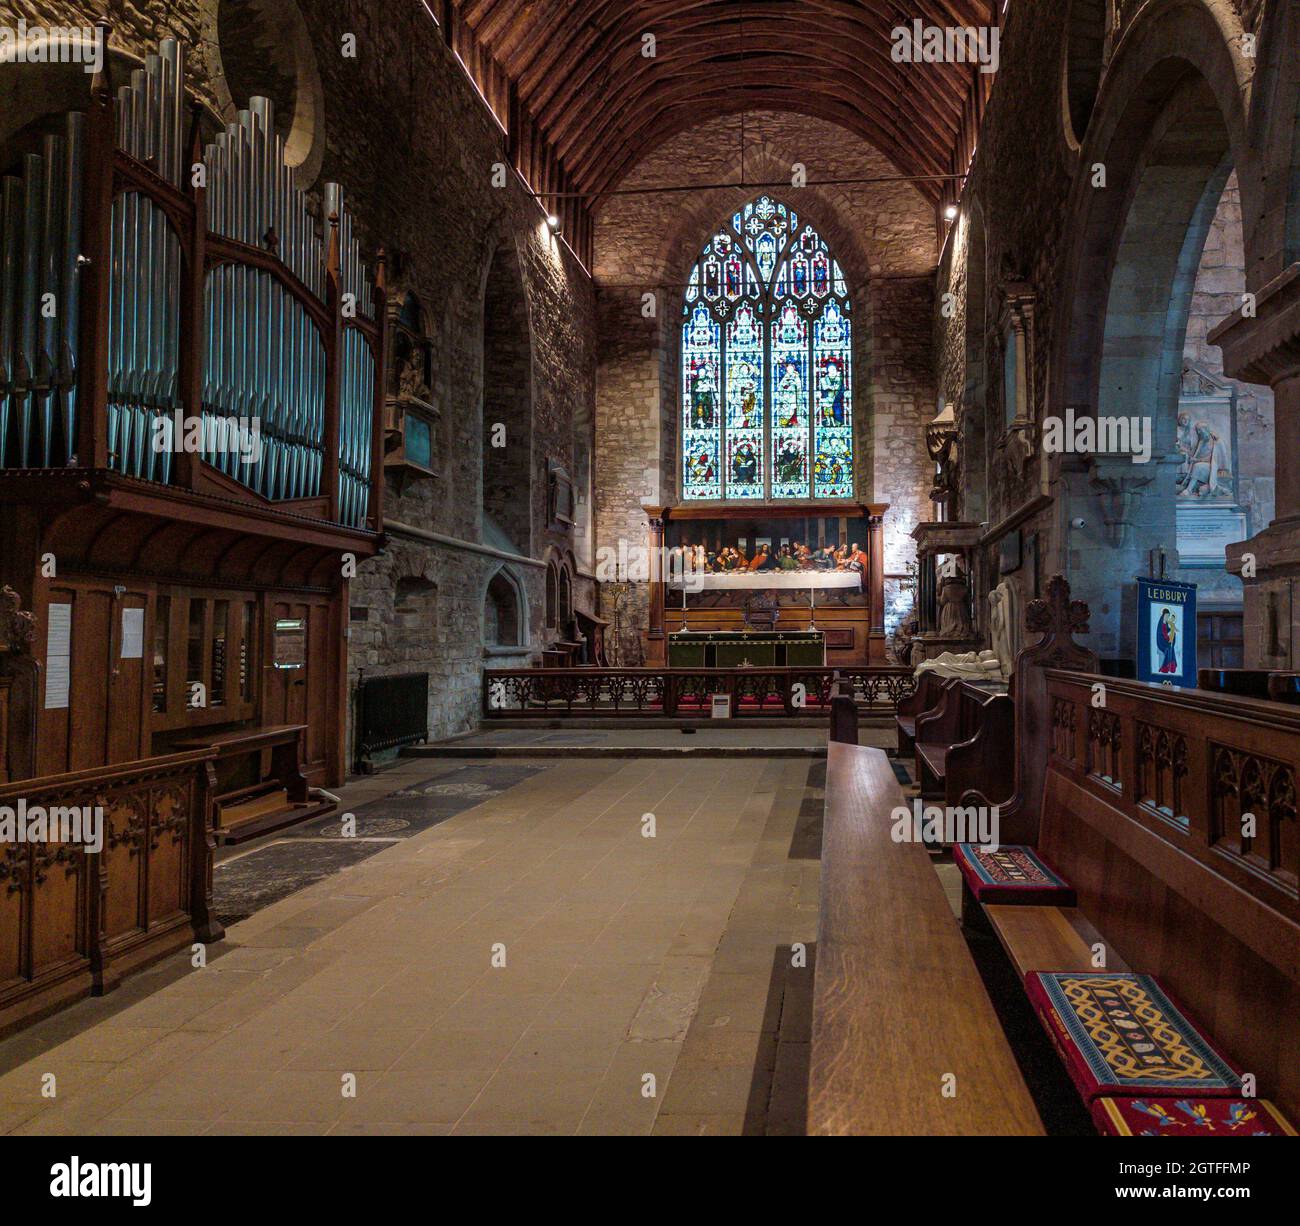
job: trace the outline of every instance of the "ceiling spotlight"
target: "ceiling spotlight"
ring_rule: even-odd
[[[956,219],[958,214],[958,207],[954,204],[949,204],[944,211],[944,215],[947,220],[952,221]]]
[[[558,233],[560,226],[560,220],[558,216],[554,214],[548,214],[546,220],[547,224],[551,230]]]

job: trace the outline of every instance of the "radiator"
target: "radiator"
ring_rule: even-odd
[[[358,685],[357,710],[357,759],[363,770],[365,760],[377,752],[425,740],[428,736],[428,698],[429,676],[426,672],[409,674],[363,678]]]

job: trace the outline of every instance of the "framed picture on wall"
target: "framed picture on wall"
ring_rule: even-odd
[[[1019,570],[1023,563],[1022,536],[1020,529],[1016,529],[1002,538],[999,544],[999,575],[1011,574]]]
[[[575,506],[574,487],[568,471],[553,461],[548,461],[548,517],[552,525],[568,525],[573,523]]]

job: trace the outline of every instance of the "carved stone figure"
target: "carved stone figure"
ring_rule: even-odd
[[[916,668],[916,676],[926,671],[931,671],[940,676],[951,677],[960,676],[974,679],[999,681],[1003,676],[1001,664],[990,650],[977,652],[957,653],[946,652],[932,659],[922,661]]]
[[[961,638],[970,637],[972,633],[967,607],[968,599],[968,588],[965,576],[959,572],[944,578],[938,593],[939,615],[939,636],[946,638]]]
[[[1004,676],[1011,677],[1022,638],[1019,588],[1005,580],[989,594],[991,640],[993,653],[1000,662]]]

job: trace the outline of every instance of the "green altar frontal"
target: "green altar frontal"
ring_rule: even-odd
[[[740,631],[736,632],[681,632],[668,635],[668,664],[669,668],[785,667],[823,667],[825,662],[825,643],[822,631]]]

